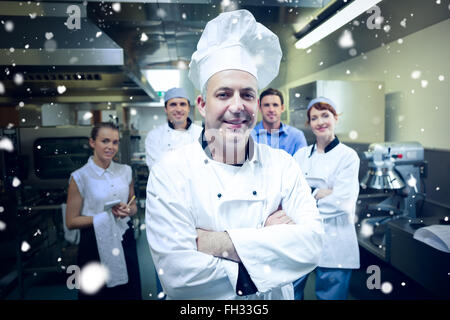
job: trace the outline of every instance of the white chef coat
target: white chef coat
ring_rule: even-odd
[[[323,251],[319,263],[319,267],[336,268],[359,268],[359,251],[354,222],[356,202],[359,192],[359,185],[358,176],[360,160],[357,154],[354,150],[343,144],[337,138],[326,148],[325,153],[318,153],[315,147],[312,153],[313,145],[299,149],[294,156],[311,187],[320,188],[332,188],[333,193],[317,201],[318,208],[323,219],[325,234],[323,240]]]
[[[176,130],[171,128],[167,121],[166,123],[152,130],[148,133],[145,141],[146,161],[149,169],[161,158],[164,153],[168,151],[190,143],[198,139],[203,128],[193,123],[192,122],[187,130]]]
[[[147,236],[152,256],[165,292],[172,299],[293,299],[292,281],[311,271],[317,266],[322,246],[322,222],[309,187],[297,163],[285,151],[254,143],[254,155],[240,167],[225,164],[209,159],[198,140],[190,144],[166,153],[161,161],[155,164],[149,176],[147,188],[146,216]],[[258,290],[256,294],[243,297],[235,294],[238,275],[238,263],[197,251],[196,242],[197,235],[196,228],[217,231],[227,231],[242,262]],[[263,227],[268,216],[277,210],[279,203],[296,224]]]

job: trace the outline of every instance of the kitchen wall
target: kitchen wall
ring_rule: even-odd
[[[447,60],[450,55],[450,43],[449,39],[450,25],[450,18],[441,22],[409,35],[401,39],[397,39],[378,48],[320,71],[299,79],[296,76],[296,69],[302,68],[302,62],[299,58],[299,50],[289,50],[282,65],[280,75],[271,85],[280,88],[287,98],[289,88],[317,80],[348,80],[357,81],[361,80],[382,81],[384,85],[386,108],[385,141],[418,141],[426,148],[446,150],[450,150],[450,129],[447,122],[450,117],[450,92],[449,88],[450,74],[450,65]],[[320,55],[323,61],[327,62],[327,57],[333,55],[333,51],[323,52],[315,52],[314,45],[310,54]],[[340,50],[336,44],[336,50]]]

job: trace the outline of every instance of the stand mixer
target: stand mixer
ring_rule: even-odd
[[[374,232],[377,227],[376,233],[382,236],[381,243],[374,243],[377,245],[385,245],[384,232],[388,221],[401,217],[406,217],[414,221],[417,216],[417,205],[418,198],[424,199],[426,194],[422,192],[421,180],[425,175],[426,163],[424,160],[424,150],[421,144],[417,142],[385,142],[381,143],[374,143],[369,146],[369,150],[364,153],[364,158],[369,161],[368,165],[369,169],[359,185],[364,189],[370,189],[381,190],[385,192],[390,191],[387,195],[386,199],[378,203],[368,205],[368,210],[377,213],[377,217],[367,218],[361,221],[361,225],[369,225]],[[384,211],[389,213],[383,215]]]

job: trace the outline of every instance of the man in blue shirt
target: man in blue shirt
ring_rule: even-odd
[[[285,109],[282,93],[278,90],[270,88],[263,91],[260,95],[260,103],[259,107],[262,115],[262,121],[257,124],[251,133],[252,137],[256,142],[266,144],[274,148],[282,149],[284,150],[293,156],[297,150],[307,145],[307,143],[303,132],[297,128],[281,123],[281,115]]]

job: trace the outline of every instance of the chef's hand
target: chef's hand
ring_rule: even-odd
[[[318,200],[319,200],[329,195],[333,192],[333,189],[319,189],[315,196],[315,199]]]
[[[282,210],[281,206],[280,204],[276,211],[271,214],[266,220],[264,227],[281,224],[295,224],[295,223],[290,217],[286,215],[285,211]]]
[[[131,211],[130,207],[128,207],[126,203],[120,202],[120,203],[116,205],[112,208],[112,212],[115,217],[120,218],[124,218],[129,216]]]
[[[197,245],[197,251],[207,254],[222,258],[232,260],[236,262],[240,262],[240,259],[230,238],[227,232],[219,232],[206,230],[197,228],[197,237],[196,241]]]

